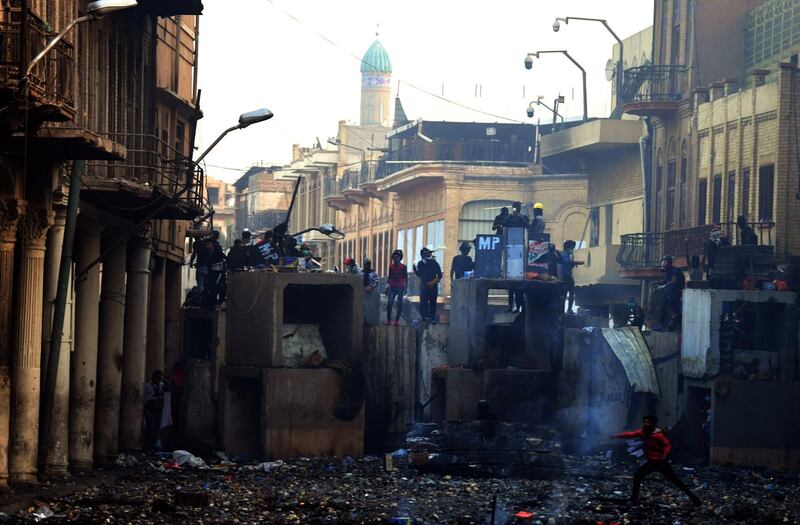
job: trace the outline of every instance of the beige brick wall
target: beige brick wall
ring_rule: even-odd
[[[614,150],[609,153],[594,155],[589,159],[590,175],[588,182],[588,203],[590,207],[599,206],[641,197],[642,191],[641,159],[638,147],[628,147],[623,150]]]

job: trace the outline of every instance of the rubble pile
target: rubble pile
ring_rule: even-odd
[[[614,463],[604,455],[592,457],[564,456],[564,475],[556,480],[463,477],[426,473],[402,465],[387,472],[383,459],[372,457],[360,459],[302,459],[293,461],[260,463],[239,461],[222,456],[204,458],[205,466],[182,455],[184,465],[177,465],[170,453],[160,458],[141,458],[116,472],[117,476],[97,486],[81,489],[69,495],[38,502],[14,515],[4,515],[0,521],[28,523],[198,523],[351,524],[393,523],[434,524],[490,524],[494,506],[495,524],[642,524],[797,523],[800,518],[800,485],[795,474],[774,471],[711,467],[676,467],[676,471],[705,502],[694,508],[684,496],[653,476],[644,482],[641,505],[632,508],[627,502],[634,465]]]
[[[444,421],[440,423],[414,424],[407,437],[407,445],[411,465],[423,471],[445,474],[484,477],[518,477],[534,479],[553,479],[561,475],[563,468],[563,455],[554,430],[546,427],[517,423],[508,423],[491,420],[479,421]]]

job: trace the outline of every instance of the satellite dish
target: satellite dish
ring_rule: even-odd
[[[611,81],[614,77],[616,72],[615,62],[611,59],[608,59],[605,68],[605,77],[607,81]]]

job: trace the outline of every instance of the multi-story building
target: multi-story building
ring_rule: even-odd
[[[290,217],[290,233],[304,232],[301,238],[303,242],[309,244],[315,257],[319,258],[324,269],[330,269],[339,264],[333,256],[334,240],[315,229],[324,224],[332,224],[336,226],[336,211],[325,204],[325,196],[336,183],[336,171],[339,151],[319,147],[305,148],[295,145],[293,149],[293,162],[277,176],[294,179],[299,178],[299,186],[296,201]]]
[[[260,166],[253,166],[233,184],[235,191],[235,227],[237,236],[245,229],[261,233],[272,228],[285,220],[292,196],[294,185],[294,180],[281,179],[275,175],[283,169],[279,166],[264,167]]]
[[[209,205],[213,207],[214,212],[213,219],[213,228],[220,232],[220,244],[225,248],[232,246],[237,234],[235,227],[235,187],[221,180],[210,177],[206,177],[206,194]]]
[[[202,172],[190,161],[196,120],[196,24],[203,5],[192,0],[149,3],[77,25],[36,64],[31,61],[59,31],[81,15],[84,4],[65,0],[4,2],[0,8],[0,40],[4,56],[0,74],[0,136],[4,145],[0,163],[0,384],[0,481],[36,481],[37,466],[54,475],[114,458],[118,448],[141,448],[142,390],[148,372],[170,366],[178,358],[184,233],[188,222],[206,214]],[[59,280],[71,281],[59,271],[65,228],[75,225],[75,216],[66,215],[66,196],[81,187],[72,265],[73,287],[65,297],[68,311],[60,346],[51,351],[50,337]],[[41,395],[50,355],[59,357],[52,411],[40,414]],[[46,419],[50,433],[39,435],[39,423]]]
[[[763,242],[775,245],[777,255],[782,258],[798,253],[800,242],[793,225],[798,209],[797,199],[787,198],[797,187],[795,136],[793,118],[797,89],[795,78],[800,26],[795,18],[797,5],[776,0],[727,3],[714,0],[666,0],[655,5],[654,63],[630,70],[626,76],[623,96],[626,112],[648,117],[652,130],[652,146],[646,192],[646,234],[623,238],[623,274],[645,276],[664,254],[684,256],[686,251],[701,255],[711,224],[719,224],[734,245],[739,240],[733,223],[740,214],[753,224]]]

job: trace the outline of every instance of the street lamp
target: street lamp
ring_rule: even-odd
[[[111,13],[131,8],[137,6],[137,0],[97,0],[87,5],[86,14],[73,20],[68,24],[48,43],[40,53],[36,55],[26,69],[25,73],[20,81],[21,91],[36,64],[41,61],[48,52],[77,24],[93,20],[99,19]]]
[[[621,38],[614,32],[605,19],[578,17],[567,17],[563,18],[557,17],[553,24],[553,31],[558,32],[560,28],[560,23],[568,24],[570,20],[575,20],[596,22],[600,23],[604,26],[617,42],[619,46],[619,58],[616,67],[616,105],[614,115],[618,116],[621,109],[621,96],[623,84],[623,74],[624,45]]]
[[[530,102],[528,107],[526,111],[528,117],[532,118],[535,114],[535,110],[534,105],[538,105],[544,107],[553,113],[553,127],[555,131],[556,118],[560,116],[562,123],[562,128],[565,120],[563,116],[558,113],[558,104],[564,102],[564,97],[560,95],[555,99],[554,107],[549,106],[540,99],[544,98],[541,96],[534,100]]]
[[[194,161],[194,164],[199,164],[208,154],[228,133],[232,131],[246,128],[251,125],[271,119],[274,115],[269,109],[264,108],[245,113],[239,116],[238,124],[231,127],[222,132],[208,148],[202,153],[198,159]]]
[[[528,53],[524,61],[525,68],[529,70],[533,68],[533,58],[540,58],[540,54],[557,53],[563,54],[565,56],[581,71],[582,75],[583,99],[583,122],[588,122],[587,91],[586,70],[565,50],[541,50],[534,52]]]
[[[332,239],[339,240],[344,238],[345,234],[340,231],[333,225],[329,223],[325,223],[317,227],[308,228],[297,233],[291,234],[291,237],[296,237],[304,234],[311,231],[315,231],[319,232],[328,237]]]

